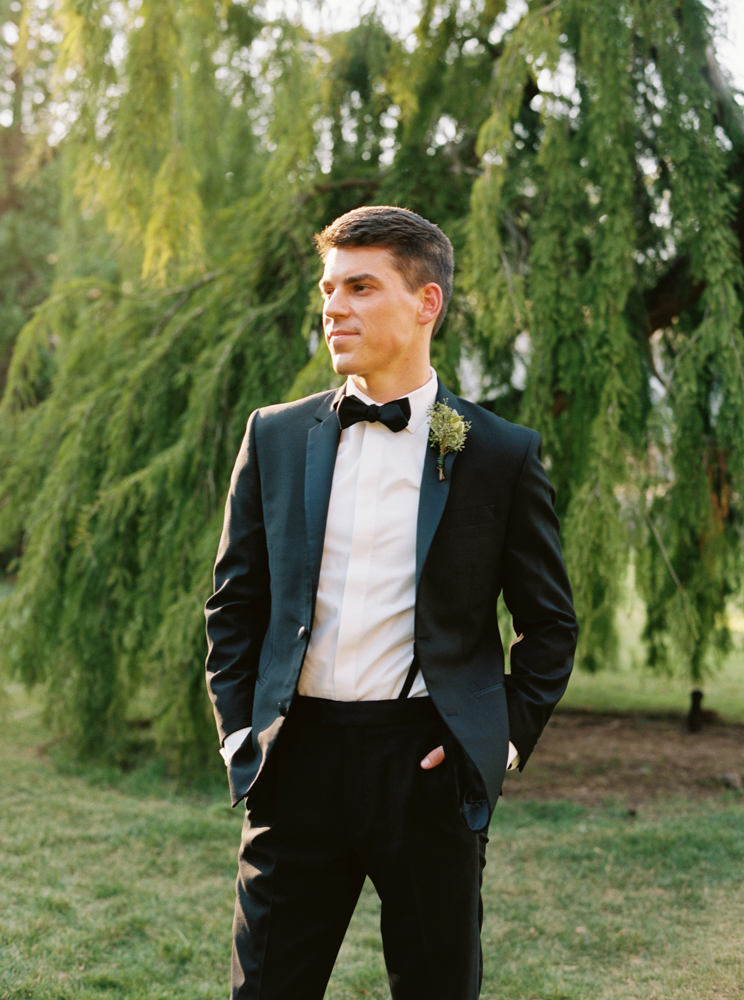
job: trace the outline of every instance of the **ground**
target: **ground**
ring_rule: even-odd
[[[744,1000],[744,792],[726,788],[716,776],[744,770],[744,718],[740,669],[725,699],[707,687],[706,701],[722,713],[736,711],[738,724],[709,726],[699,734],[686,734],[682,716],[649,715],[648,693],[630,685],[645,714],[618,713],[581,713],[576,705],[560,706],[525,773],[507,779],[505,801],[495,810],[484,877],[484,1000]],[[71,765],[50,742],[38,699],[15,684],[0,709],[0,1000],[222,1000],[228,987],[236,857],[242,820],[240,809],[230,809],[225,788],[183,794],[149,765],[126,773]],[[370,882],[366,883],[326,995],[326,1000],[390,1000],[380,936],[380,903]],[[580,677],[571,697],[586,699]]]
[[[638,713],[619,714],[560,711],[553,716],[524,772],[507,774],[503,796],[512,799],[568,800],[589,805],[615,800],[631,808],[664,795],[681,794],[691,799],[715,798],[744,780],[744,725],[709,721],[699,733],[688,733],[684,718],[672,716],[651,716]]]

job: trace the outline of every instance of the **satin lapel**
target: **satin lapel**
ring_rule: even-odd
[[[444,482],[440,480],[437,465],[438,454],[436,448],[427,445],[420,492],[417,527],[416,560],[416,589],[418,589],[420,578],[433,538],[442,516],[449,492],[453,466],[457,453],[452,452],[445,456],[444,470],[445,476]],[[440,404],[446,400],[456,408],[457,398],[444,387],[440,380],[436,400]]]
[[[315,416],[317,423],[308,431],[305,474],[305,509],[309,562],[311,573],[313,603],[317,591],[327,516],[337,449],[340,436],[340,429],[333,405],[341,390],[333,396],[329,396],[321,405]]]

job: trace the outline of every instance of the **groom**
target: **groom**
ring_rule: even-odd
[[[524,766],[567,683],[578,633],[553,510],[553,492],[539,459],[540,437],[448,392],[429,365],[429,342],[443,320],[452,289],[453,248],[437,227],[404,208],[366,207],[345,214],[315,238],[325,266],[321,282],[324,333],[335,371],[349,377],[341,389],[253,412],[233,473],[215,571],[215,592],[207,604],[207,677],[234,804],[246,797],[246,813],[239,857],[232,971],[233,1000],[321,1000],[364,879],[369,876],[382,900],[381,932],[391,992],[395,1000],[476,1000],[480,987],[480,890],[486,831],[507,766]],[[516,639],[506,674],[496,611],[501,593],[513,619]],[[430,443],[430,411],[433,405],[461,430],[458,451],[442,435]]]

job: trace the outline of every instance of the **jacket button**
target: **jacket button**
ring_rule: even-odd
[[[299,628],[298,633],[298,638],[303,639],[308,631],[304,625]]]
[[[277,706],[280,714],[284,718],[287,714],[287,707],[285,703],[279,702]]]

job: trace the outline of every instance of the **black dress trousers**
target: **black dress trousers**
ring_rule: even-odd
[[[480,897],[485,837],[470,831],[459,814],[454,760],[448,731],[428,698],[389,701],[344,703],[296,697],[266,769],[249,795],[239,857],[232,969],[232,1000],[321,1000],[364,881],[369,875],[381,899],[381,934],[393,1000],[478,1000],[481,974],[480,935]],[[429,771],[419,767],[424,755],[443,743],[447,756],[443,763]]]

